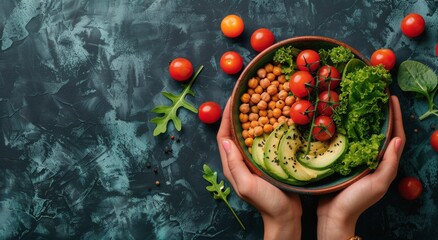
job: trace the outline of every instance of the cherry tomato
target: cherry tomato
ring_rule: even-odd
[[[437,57],[438,55],[438,42],[435,47],[435,51]]]
[[[199,107],[198,114],[199,119],[204,123],[209,124],[215,123],[216,122],[221,118],[221,114],[222,112],[221,108],[217,103],[212,101],[209,101],[204,103]]]
[[[339,71],[335,67],[328,65],[323,65],[318,71],[318,81],[319,81],[318,85],[320,90],[323,90],[334,89],[339,85],[341,77]]]
[[[244,29],[244,23],[241,17],[238,16],[233,14],[230,14],[225,17],[221,22],[221,30],[226,37],[234,38],[240,36],[242,33]]]
[[[314,72],[315,71],[319,68],[320,62],[320,58],[319,54],[316,51],[308,49],[302,51],[298,54],[296,62],[297,64],[298,69],[302,71],[310,71]]]
[[[274,34],[268,29],[264,28],[260,28],[253,32],[253,33],[250,39],[250,43],[252,47],[255,51],[260,52],[267,48],[273,44],[275,40]]]
[[[298,97],[302,98],[308,96],[309,93],[312,92],[315,82],[313,77],[309,72],[305,71],[297,71],[290,77],[289,84],[290,89],[293,94]]]
[[[338,107],[340,102],[338,93],[332,90],[330,91],[325,91],[321,92],[318,96],[319,101],[317,105],[317,109],[318,111],[321,115],[330,116],[333,114],[333,110],[337,108]]]
[[[300,125],[304,125],[309,123],[313,117],[314,111],[314,107],[311,102],[310,102],[306,100],[297,100],[291,107],[290,112],[290,116],[294,123]]]
[[[220,60],[220,66],[223,71],[228,74],[235,74],[239,72],[242,69],[243,65],[243,60],[240,54],[234,51],[228,51],[223,54]]]
[[[381,64],[383,65],[385,69],[390,70],[395,66],[396,60],[396,56],[392,50],[390,49],[378,49],[372,54],[371,59],[371,64],[374,66]]]
[[[321,115],[317,117],[316,116],[314,123],[314,127],[312,131],[312,135],[316,140],[321,141],[325,141],[330,139],[334,135],[336,128],[334,123],[331,117]]]
[[[402,33],[408,37],[413,38],[418,36],[422,34],[425,29],[425,22],[424,18],[420,15],[416,13],[411,13],[404,17],[402,21],[401,22],[401,29]]]
[[[411,176],[407,176],[407,177],[402,178],[399,183],[398,188],[400,194],[404,199],[409,200],[414,200],[418,198],[421,194],[423,190],[423,187],[421,182],[416,178]]]
[[[432,149],[434,149],[437,153],[438,151],[438,130],[435,130],[432,134],[430,138],[430,143],[432,147]]]
[[[185,81],[189,79],[192,76],[193,72],[193,68],[192,64],[188,59],[184,58],[174,58],[169,65],[169,71],[170,75],[174,80],[179,81]]]

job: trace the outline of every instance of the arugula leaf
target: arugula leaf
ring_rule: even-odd
[[[177,115],[178,109],[182,107],[193,112],[194,114],[198,112],[197,108],[192,104],[185,100],[185,96],[188,94],[194,96],[194,92],[190,89],[193,83],[203,68],[201,65],[200,67],[191,79],[189,83],[185,88],[181,94],[177,95],[167,92],[162,92],[162,95],[171,100],[172,104],[169,106],[162,105],[158,106],[151,110],[153,112],[164,115],[156,117],[150,121],[156,124],[153,134],[153,136],[157,136],[162,133],[166,133],[168,122],[172,121],[174,125],[176,130],[180,131],[182,127],[181,121]]]
[[[428,111],[418,118],[422,120],[431,115],[434,115],[438,117],[438,106],[434,102],[434,98],[436,93],[438,89],[438,78],[431,68],[417,61],[410,60],[406,60],[400,64],[398,72],[398,84],[400,88],[404,91],[416,92],[422,95],[427,98],[428,104]]]
[[[214,199],[219,200],[223,200],[239,223],[245,231],[245,227],[227,200],[227,196],[229,195],[231,191],[229,187],[225,188],[223,179],[218,184],[217,181],[217,171],[213,172],[210,167],[206,164],[204,164],[203,167],[204,174],[203,177],[205,180],[212,184],[212,185],[205,187],[208,191],[213,193],[213,195]]]

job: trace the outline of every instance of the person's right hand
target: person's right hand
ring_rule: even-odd
[[[396,177],[399,162],[405,143],[405,135],[403,127],[402,116],[399,102],[397,97],[393,96],[391,98],[394,114],[394,125],[393,136],[376,171],[362,178],[350,186],[333,196],[322,198],[317,209],[318,221],[317,231],[318,239],[331,239],[335,240],[344,239],[348,239],[355,235],[355,226],[359,217],[363,212],[382,198],[387,191],[391,183]]]

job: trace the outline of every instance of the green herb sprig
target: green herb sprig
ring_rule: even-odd
[[[178,95],[163,91],[162,95],[171,100],[172,104],[169,106],[162,105],[158,106],[151,110],[153,112],[164,115],[156,117],[150,121],[156,124],[156,126],[153,132],[153,136],[158,136],[158,135],[167,131],[167,126],[169,121],[172,121],[177,131],[180,131],[182,127],[181,121],[177,114],[179,108],[182,107],[194,113],[198,113],[197,108],[192,104],[186,101],[185,98],[188,93],[193,96],[196,94],[190,89],[199,74],[202,70],[204,66],[200,66],[196,73],[192,77],[188,85],[186,85],[182,93]]]
[[[223,179],[218,184],[217,181],[217,171],[213,172],[211,168],[206,164],[204,164],[203,167],[203,174],[204,172],[203,178],[207,181],[212,184],[212,185],[205,187],[208,191],[213,193],[213,195],[214,199],[219,200],[223,200],[239,223],[241,227],[245,230],[245,226],[244,225],[231,206],[228,201],[227,198],[231,191],[232,190],[228,187],[225,188]]]

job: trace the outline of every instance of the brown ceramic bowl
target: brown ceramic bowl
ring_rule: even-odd
[[[338,174],[334,174],[324,179],[301,186],[290,185],[280,181],[270,176],[261,169],[253,162],[252,157],[244,143],[244,140],[241,134],[242,130],[241,124],[239,118],[239,106],[241,105],[240,96],[247,91],[247,84],[248,80],[256,75],[257,70],[266,64],[272,62],[276,50],[281,47],[291,45],[299,49],[312,49],[317,51],[322,48],[329,49],[338,46],[342,46],[349,49],[355,54],[357,58],[370,65],[369,60],[362,56],[357,50],[342,42],[331,38],[316,36],[304,36],[287,39],[279,42],[271,46],[256,56],[243,71],[238,80],[234,88],[231,98],[231,120],[232,130],[234,134],[234,139],[237,144],[239,150],[244,157],[244,161],[251,171],[272,184],[284,190],[305,194],[325,194],[343,189],[368,174],[371,170],[365,166],[354,169],[351,174],[344,176]],[[381,133],[387,137],[381,145],[381,149],[378,158],[381,159],[388,143],[392,132],[392,121],[393,115],[390,100],[389,103],[385,108],[386,116],[386,120],[383,125]],[[387,93],[389,96],[389,91],[387,88]]]

